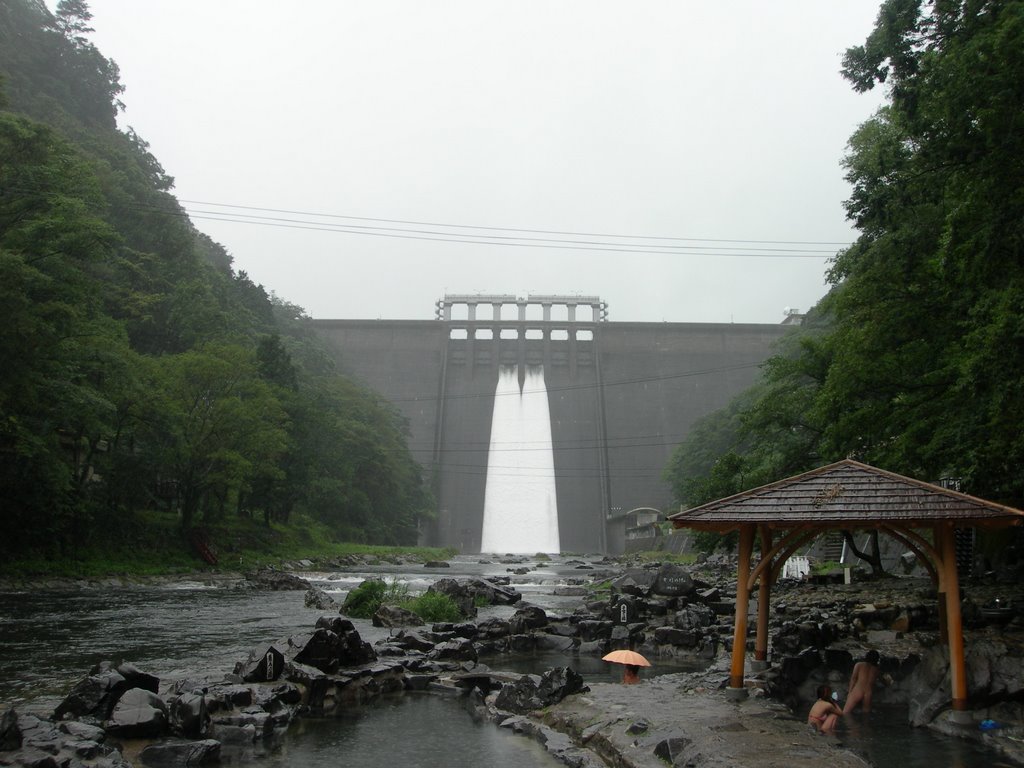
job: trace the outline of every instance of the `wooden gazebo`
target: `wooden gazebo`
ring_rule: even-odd
[[[758,587],[758,608],[754,660],[764,665],[767,661],[770,589],[781,573],[786,560],[825,531],[875,529],[897,539],[920,559],[937,585],[949,649],[953,716],[967,709],[964,647],[954,535],[956,528],[1004,527],[1024,523],[1024,512],[848,459],[668,516],[674,527],[720,532],[739,531],[739,562],[729,691],[737,698],[745,696],[744,671],[750,593]],[[761,560],[751,569],[755,536],[760,536]]]

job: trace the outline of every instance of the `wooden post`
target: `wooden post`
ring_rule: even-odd
[[[738,572],[731,672],[729,685],[731,689],[745,691],[744,682],[744,673],[748,609],[749,611],[749,590],[748,583],[754,535],[754,525],[745,525],[740,528]]]
[[[771,567],[762,571],[758,585],[758,610],[754,660],[761,669],[766,668],[768,663],[768,627],[770,607]],[[761,556],[762,560],[766,558],[772,546],[772,532],[765,526],[761,526],[759,530],[761,545]]]
[[[967,711],[967,686],[966,682],[963,633],[960,600],[960,593],[956,562],[955,539],[952,524],[943,524],[942,529],[941,544],[943,580],[945,589],[945,603],[951,678],[952,706],[954,713]]]

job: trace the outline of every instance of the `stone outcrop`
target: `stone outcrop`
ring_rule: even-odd
[[[309,591],[312,587],[310,582],[291,573],[270,568],[264,568],[246,574],[246,585],[254,589],[264,589],[278,591]]]
[[[523,675],[517,681],[504,685],[496,695],[493,705],[499,710],[520,714],[542,709],[563,699],[569,695],[587,690],[582,677],[578,673],[567,667],[563,667],[548,670],[541,675]]]

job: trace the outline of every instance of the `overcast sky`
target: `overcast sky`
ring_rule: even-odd
[[[881,94],[856,95],[839,74],[843,50],[864,41],[876,18],[879,0],[678,0],[674,2],[377,0],[286,3],[263,0],[91,0],[93,42],[120,66],[126,108],[120,124],[133,127],[176,182],[174,190],[199,228],[228,249],[238,270],[316,318],[432,318],[434,302],[446,293],[597,294],[609,304],[609,320],[779,323],[787,306],[805,311],[824,294],[828,257],[855,237],[841,206],[849,191],[840,164],[849,136],[880,104]]]

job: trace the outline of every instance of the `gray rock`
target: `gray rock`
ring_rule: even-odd
[[[304,598],[304,605],[308,607],[313,607],[319,610],[338,610],[339,606],[335,600],[323,590],[317,587],[310,587],[307,591]]]
[[[645,569],[630,569],[612,581],[611,585],[613,592],[642,596],[646,596],[650,593],[658,575],[656,571]]]
[[[509,620],[510,630],[512,634],[521,634],[544,627],[548,624],[548,618],[546,613],[542,608],[535,606],[523,606],[517,610]]]
[[[206,765],[219,762],[220,756],[221,742],[211,739],[196,741],[167,741],[149,745],[142,750],[140,757],[145,765],[160,768],[176,766],[195,766]]]
[[[427,655],[428,659],[435,660],[466,661],[477,661],[477,651],[472,642],[464,639],[456,639],[436,645]]]
[[[267,568],[246,574],[247,583],[253,588],[266,589],[277,591],[304,591],[313,587],[307,580],[289,573]]]
[[[104,741],[106,733],[101,727],[77,721],[64,721],[58,724],[58,729],[63,733],[77,739],[94,741],[100,743]]]
[[[455,579],[445,578],[437,581],[428,588],[427,592],[446,595],[454,601],[462,615],[466,617],[474,617],[478,614],[475,602],[477,592],[468,585]]]
[[[125,738],[153,738],[164,734],[168,724],[168,714],[166,705],[160,697],[154,693],[140,688],[134,688],[125,692],[118,701],[105,725],[106,732]]]
[[[173,733],[183,736],[192,737],[197,737],[205,735],[211,718],[207,711],[205,695],[193,693],[184,693],[173,697],[167,701],[170,727]]]
[[[495,707],[500,710],[518,714],[524,714],[557,703],[569,695],[588,690],[579,674],[567,667],[561,667],[548,670],[542,676],[534,675],[523,675],[518,681],[504,685],[495,700]]]
[[[0,716],[0,751],[7,751],[19,749],[22,745],[22,735],[18,725],[18,716],[14,708],[10,708]]]
[[[277,680],[281,675],[284,669],[288,647],[277,644],[262,645],[250,651],[248,659],[235,665],[234,672],[246,682],[263,682]]]
[[[696,587],[689,573],[680,566],[671,564],[667,564],[660,567],[651,590],[653,594],[664,596],[685,596],[694,592]]]
[[[424,620],[417,614],[407,609],[398,606],[386,605],[381,605],[372,617],[372,624],[376,627],[388,627],[421,626],[425,624]]]

